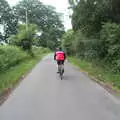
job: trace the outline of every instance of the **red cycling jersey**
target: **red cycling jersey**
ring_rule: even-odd
[[[65,53],[62,51],[57,51],[55,54],[55,59],[58,60],[65,60]]]

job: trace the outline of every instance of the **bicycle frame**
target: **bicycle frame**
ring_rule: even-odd
[[[62,81],[64,70],[64,66],[65,65],[62,64],[58,65],[59,73],[61,79]]]

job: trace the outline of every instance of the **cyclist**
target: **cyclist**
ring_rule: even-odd
[[[59,65],[62,65],[60,64],[64,65],[64,62],[66,58],[65,52],[63,51],[61,47],[58,49],[57,50],[54,54],[54,60],[56,60],[58,65],[58,72],[56,73],[59,73]],[[64,72],[64,71],[63,70],[63,72]]]

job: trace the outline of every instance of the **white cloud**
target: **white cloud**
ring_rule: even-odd
[[[18,1],[21,1],[19,0],[7,0],[8,2],[11,6],[15,5]]]
[[[52,5],[56,7],[57,10],[63,12],[67,9],[68,5],[68,4],[67,0],[39,0],[42,2],[46,4]]]
[[[71,21],[69,17],[70,12],[69,14],[70,11],[68,10],[69,4],[68,5],[68,0],[39,0],[45,4],[48,4],[56,7],[56,10],[59,12],[64,13],[64,24],[66,29],[68,29],[72,28],[71,23]]]

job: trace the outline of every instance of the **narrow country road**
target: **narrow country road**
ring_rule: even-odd
[[[21,83],[14,91],[10,96],[8,100],[0,107],[0,120],[120,120],[120,101],[111,95],[105,90],[82,73],[78,71],[78,70],[68,63],[66,63],[65,67],[65,71],[64,80],[61,81],[56,73],[56,65],[54,61],[52,59],[53,55],[49,55],[42,60],[32,71]]]

